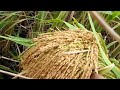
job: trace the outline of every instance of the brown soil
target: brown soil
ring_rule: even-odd
[[[92,32],[85,30],[77,30],[71,31],[73,30],[69,30],[67,31],[58,31],[50,33],[48,33],[40,35],[36,38],[33,40],[37,43],[34,46],[26,50],[21,57],[21,63],[22,71],[26,71],[27,72],[23,75],[25,76],[37,79],[89,79],[91,74],[93,70],[97,71],[98,55],[98,48],[96,42],[96,41]],[[84,50],[88,50],[89,51],[84,51]]]

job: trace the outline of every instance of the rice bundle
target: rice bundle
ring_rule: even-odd
[[[96,71],[97,73],[98,59],[98,47],[96,43],[96,40],[91,32],[87,30],[68,30],[64,31],[57,31],[40,35],[36,38],[34,38],[34,40],[36,44],[28,49],[22,54],[21,58],[21,62],[22,72],[26,71],[24,72],[27,72],[23,74],[24,76],[36,79],[89,79],[91,74],[92,74],[92,71]]]

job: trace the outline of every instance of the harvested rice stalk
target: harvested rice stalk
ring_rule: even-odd
[[[89,79],[91,74],[93,70],[97,72],[98,56],[98,48],[96,42],[96,40],[91,32],[87,30],[77,30],[71,31],[73,30],[70,30],[66,31],[57,31],[40,35],[36,38],[33,40],[37,43],[36,44],[25,51],[21,56],[21,62],[22,72],[25,71],[27,72],[24,74],[23,75],[27,77],[38,79]]]

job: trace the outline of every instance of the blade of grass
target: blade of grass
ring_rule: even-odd
[[[1,29],[8,20],[10,18],[17,13],[15,12],[8,15],[8,16],[0,21],[0,27]]]
[[[65,16],[67,12],[68,11],[61,11],[56,19],[58,19],[62,20]],[[54,23],[53,24],[51,27],[51,28],[55,28],[57,26],[58,22]]]
[[[120,14],[120,12],[116,11],[115,11],[111,13],[113,14],[111,15],[110,15],[108,19],[111,20],[112,20],[119,16]]]
[[[116,41],[114,41],[112,42],[107,45],[107,49],[108,49],[112,46],[118,42]]]
[[[18,37],[7,35],[8,37],[14,40],[27,43],[32,43],[34,42],[30,39],[29,39]]]
[[[11,37],[1,36],[0,34],[0,38],[4,38],[5,39],[10,40],[19,44],[29,47],[33,45],[33,44],[32,40],[19,37],[9,36]]]
[[[10,72],[17,73],[16,71],[11,69],[8,67],[1,65],[0,64],[0,69],[5,70]]]
[[[113,50],[112,50],[110,54],[111,56],[111,57],[115,58],[120,52],[120,45],[116,45],[118,46]]]
[[[78,29],[78,28],[64,21],[63,22],[70,28],[68,29],[73,30]]]
[[[102,46],[105,53],[106,55],[108,52],[105,42],[102,37],[101,33],[99,33],[99,37],[101,46]]]
[[[37,32],[43,31],[44,27],[44,23],[42,24],[41,25],[41,21],[44,21],[46,18],[48,14],[46,11],[38,11],[37,15],[34,15],[36,16],[34,17],[39,19],[35,19],[35,23],[36,25],[34,29],[32,30],[35,32],[36,32],[39,31]]]
[[[113,64],[115,63],[111,64],[107,66],[100,69],[99,70],[98,72],[103,75],[111,71],[115,65]]]
[[[118,65],[120,61],[119,61],[114,58],[110,58],[110,61],[116,65]]]
[[[78,22],[73,16],[73,19],[78,28],[80,28],[84,30],[85,29],[86,31],[86,29],[82,24],[78,23]]]

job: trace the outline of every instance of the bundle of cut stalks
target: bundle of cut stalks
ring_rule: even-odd
[[[98,59],[98,47],[96,43],[96,40],[91,32],[87,30],[69,30],[65,31],[57,31],[40,35],[36,38],[33,40],[37,43],[35,45],[26,50],[25,51],[22,55],[21,58],[21,62],[22,72],[26,72],[27,73],[23,74],[24,76],[36,79],[89,79],[91,74],[92,74],[92,71],[96,71],[97,73]]]

